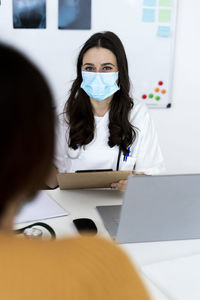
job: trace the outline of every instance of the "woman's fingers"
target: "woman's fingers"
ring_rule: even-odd
[[[122,192],[124,192],[126,188],[127,180],[120,180],[120,181],[116,183],[112,183],[111,186],[113,188],[115,188]]]

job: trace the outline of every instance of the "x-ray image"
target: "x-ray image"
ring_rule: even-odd
[[[13,0],[13,24],[14,28],[46,28],[46,0]]]
[[[59,18],[58,25],[59,29],[91,29],[91,0],[59,0]]]

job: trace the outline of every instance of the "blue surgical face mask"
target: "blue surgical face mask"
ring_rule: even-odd
[[[118,72],[99,73],[97,72],[82,72],[82,76],[83,80],[81,86],[82,89],[86,92],[88,96],[96,100],[101,101],[105,100],[106,99],[112,95],[117,91],[119,90],[119,88],[116,82],[118,79]]]

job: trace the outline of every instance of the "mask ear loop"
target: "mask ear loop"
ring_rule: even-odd
[[[116,82],[119,88],[120,89],[121,89],[120,84],[119,71],[117,71],[118,75],[118,78]]]

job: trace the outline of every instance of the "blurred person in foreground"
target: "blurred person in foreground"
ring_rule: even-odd
[[[148,300],[149,298],[137,273],[127,257],[115,244],[98,237],[87,236],[70,238],[57,241],[31,240],[15,237],[12,231],[14,217],[20,208],[25,202],[30,200],[40,187],[40,183],[44,182],[49,172],[49,168],[52,164],[54,152],[54,123],[55,119],[52,96],[46,81],[37,69],[30,61],[17,51],[7,46],[0,44],[0,101],[1,105],[0,132],[1,144],[0,167],[0,182],[1,186],[0,197],[0,263],[1,267],[0,274],[0,298],[4,300],[32,300],[79,299],[84,300],[107,299],[111,300],[124,299]]]

